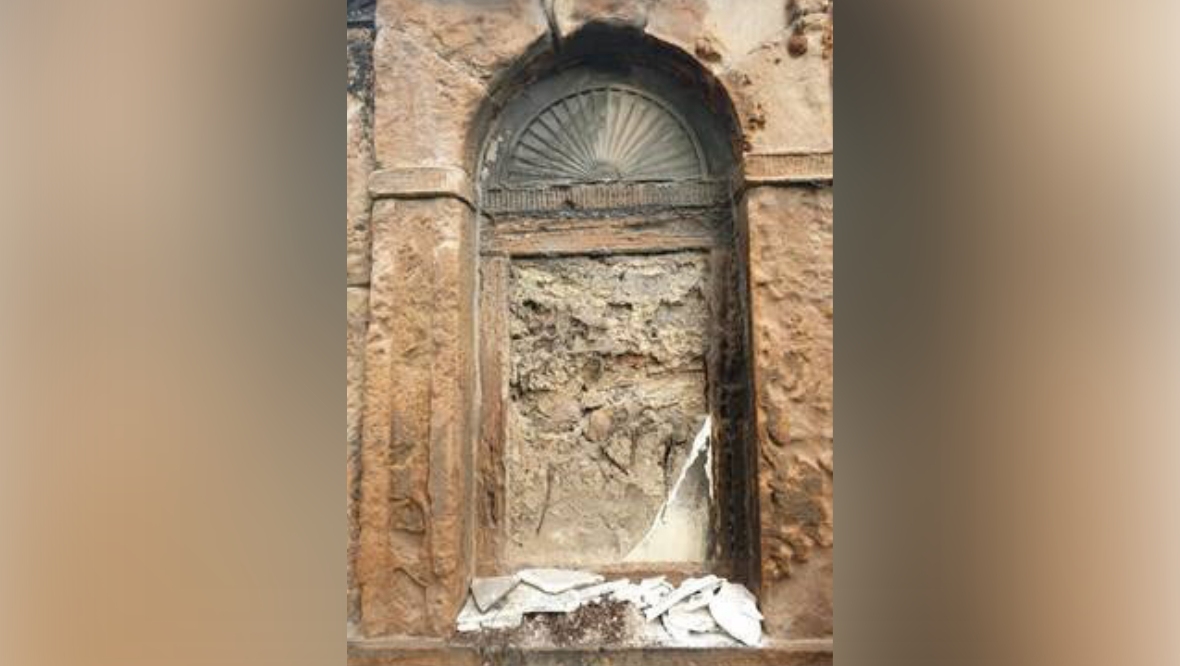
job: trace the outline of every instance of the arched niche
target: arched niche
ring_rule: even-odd
[[[592,25],[554,52],[523,65],[500,87],[479,144],[475,189],[479,229],[479,321],[480,427],[476,453],[477,571],[485,576],[525,566],[576,566],[600,570],[713,571],[747,581],[754,557],[756,501],[748,364],[748,302],[741,232],[732,198],[736,135],[731,108],[719,86],[685,54],[636,33]],[[704,429],[709,447],[696,446]]]

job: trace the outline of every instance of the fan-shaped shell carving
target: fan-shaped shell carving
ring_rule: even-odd
[[[705,166],[700,147],[683,121],[662,103],[638,91],[620,86],[608,86],[585,90],[569,95],[543,109],[519,132],[511,146],[503,173],[503,180],[510,184],[566,182],[652,181],[697,178],[705,176]]]

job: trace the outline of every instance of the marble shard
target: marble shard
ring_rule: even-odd
[[[667,582],[665,575],[652,578],[645,579],[639,584],[640,604],[642,608],[650,607],[658,603],[676,588]]]
[[[736,641],[748,646],[760,646],[762,639],[762,615],[758,609],[756,597],[746,588],[713,575],[685,579],[678,587],[673,587],[663,575],[633,583],[627,579],[603,581],[601,576],[561,570],[530,570],[515,576],[473,579],[466,603],[456,619],[458,632],[470,632],[488,629],[508,629],[520,626],[525,616],[538,613],[569,614],[583,606],[607,598],[632,604],[645,615],[648,622],[644,624],[646,639],[655,643],[685,647],[721,647],[734,645]],[[541,585],[561,592],[548,593]]]
[[[742,585],[724,582],[710,602],[708,608],[711,615],[718,625],[729,635],[748,646],[758,646],[761,642],[762,630],[761,626],[762,614],[758,611],[755,597]]]
[[[663,627],[672,640],[677,643],[683,643],[688,642],[691,638],[691,633],[685,628],[680,626],[674,622],[669,620],[668,614],[666,614],[660,619]]]
[[[631,604],[642,609],[644,607],[643,600],[643,589],[639,586],[632,583],[610,592],[610,599]]]
[[[576,610],[582,605],[582,600],[577,590],[569,590],[556,594],[550,594],[529,585],[520,585],[511,590],[500,604],[499,612],[524,614],[535,613],[568,613]]]
[[[717,631],[719,627],[709,612],[706,608],[686,609],[679,605],[671,608],[663,615],[662,619],[666,627],[670,625],[686,632],[695,633],[704,633]]]
[[[704,559],[707,540],[709,505],[713,498],[711,470],[712,464],[712,451],[710,440],[712,417],[706,415],[671,491],[644,536],[623,558],[623,562],[647,562],[673,558],[699,562]]]
[[[481,627],[481,621],[483,617],[471,596],[469,595],[456,620],[458,631],[463,632],[478,631]]]
[[[561,569],[546,569],[540,568],[521,570],[517,575],[521,580],[538,589],[550,594],[559,594],[566,591],[597,584],[604,581],[603,576],[582,571]]]
[[[617,593],[632,587],[628,579],[620,579],[607,582],[576,590],[583,604],[600,598],[606,595],[611,595],[612,597]]]
[[[458,631],[463,632],[477,631],[481,629],[503,629],[516,627],[521,624],[525,615],[540,613],[571,613],[581,606],[582,600],[577,591],[569,591],[559,594],[549,594],[526,585],[517,585],[509,590],[503,598],[489,610],[481,611],[471,594],[456,620]]]
[[[648,621],[653,620],[669,610],[673,606],[685,599],[700,592],[714,589],[725,581],[720,578],[712,574],[697,578],[686,578],[677,589],[664,597],[657,603],[646,610],[645,615]]]
[[[704,590],[690,597],[676,607],[685,611],[689,611],[706,608],[715,594],[715,590],[714,589]]]
[[[519,627],[523,621],[523,615],[514,613],[497,613],[486,619],[482,624],[482,628],[487,629],[509,629]]]
[[[519,584],[520,580],[517,576],[500,576],[502,577],[479,578],[473,578],[470,589],[476,605],[480,611],[485,612],[489,610]]]

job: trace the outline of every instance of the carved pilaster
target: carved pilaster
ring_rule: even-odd
[[[748,225],[751,337],[757,458],[761,592],[760,596],[768,634],[815,637],[831,635],[831,550],[833,543],[832,489],[834,484],[832,403],[833,334],[832,203],[830,188],[762,186],[747,190],[740,207]]]
[[[392,177],[385,171],[374,175],[380,197],[373,210],[373,269],[370,323],[367,344],[359,545],[356,568],[361,595],[362,632],[367,636],[438,636],[450,633],[472,567],[470,514],[473,353],[474,228],[470,208],[451,191],[436,192],[423,184],[453,182],[446,171],[404,170]]]

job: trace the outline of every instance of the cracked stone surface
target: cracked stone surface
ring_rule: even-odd
[[[511,338],[510,399],[506,475],[508,506],[508,559],[521,565],[559,563],[580,566],[618,562],[642,539],[675,485],[693,438],[707,415],[705,364],[709,311],[708,259],[702,252],[684,252],[649,256],[578,257],[513,261],[509,289],[509,322]],[[696,561],[703,549],[689,548],[690,553],[661,553],[663,561]]]
[[[575,570],[553,569],[529,569],[518,572],[518,577],[526,583],[549,594],[557,594],[570,590],[600,583],[605,579],[600,575]]]
[[[506,595],[519,584],[520,580],[517,576],[500,576],[502,577],[474,578],[470,586],[471,593],[479,610],[485,612]]]

